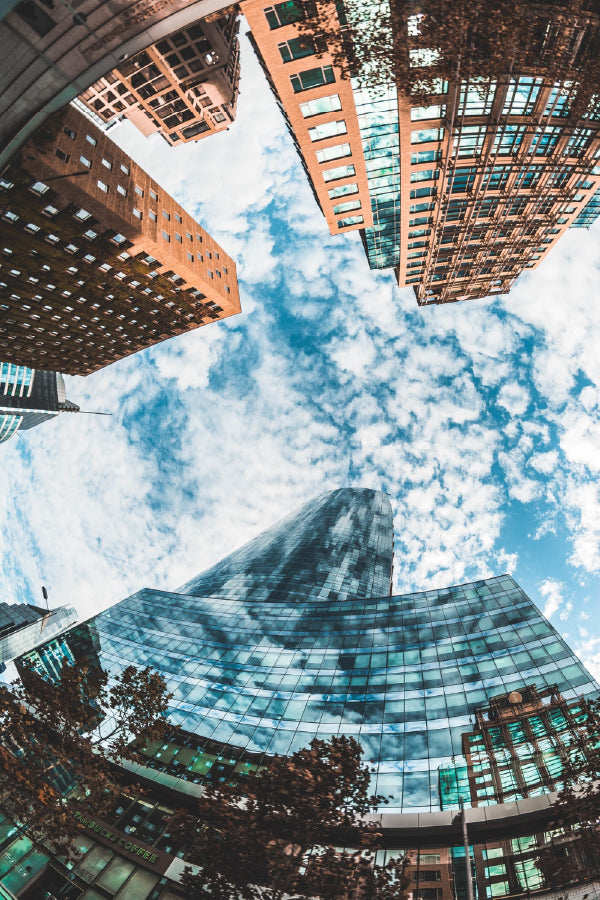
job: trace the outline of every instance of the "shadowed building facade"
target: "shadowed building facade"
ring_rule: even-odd
[[[84,375],[155,343],[241,311],[235,263],[206,231],[140,167],[76,109],[67,107],[27,144],[0,178],[1,215],[0,220],[0,356],[16,364]]]
[[[64,658],[75,664],[88,660],[115,674],[128,665],[150,666],[163,675],[173,696],[169,717],[182,731],[165,742],[146,747],[147,765],[134,770],[158,795],[195,797],[203,783],[241,778],[276,754],[291,754],[314,739],[346,734],[358,739],[373,770],[372,790],[390,799],[379,815],[388,846],[408,848],[413,894],[425,900],[465,897],[467,861],[456,814],[462,799],[471,836],[468,866],[485,897],[525,892],[540,882],[530,856],[547,834],[551,793],[560,777],[560,753],[542,743],[553,739],[551,732],[539,730],[535,762],[545,753],[543,769],[520,756],[517,775],[498,748],[495,759],[483,759],[481,728],[490,736],[489,707],[501,709],[514,744],[522,740],[513,722],[538,715],[551,723],[556,708],[576,720],[580,698],[596,696],[599,687],[557,632],[509,575],[446,588],[401,595],[391,595],[393,528],[391,507],[386,494],[366,489],[340,489],[314,499],[173,593],[146,588],[20,659],[20,672],[29,666],[54,679]],[[98,837],[100,849],[110,863],[109,844]],[[502,854],[511,856],[511,876],[501,877],[507,866]],[[556,730],[568,744],[565,727],[555,718]],[[150,840],[153,830],[137,831],[138,839]],[[523,741],[530,737],[534,719],[525,726]]]
[[[27,367],[4,362],[0,364],[0,443],[8,440],[18,431],[28,430],[56,416],[61,412],[79,412],[79,407],[67,399],[64,379],[59,373],[33,370]]]
[[[356,42],[360,42],[361,22],[348,22],[342,5],[330,6],[329,48],[324,43],[318,18],[313,33],[308,26],[318,7],[310,2],[266,3],[262,0],[243,0],[241,7],[251,27],[255,48],[294,140],[311,185],[331,232],[359,230],[371,269],[393,268],[400,287],[412,286],[419,304],[441,303],[507,293],[521,272],[536,268],[569,227],[588,227],[600,212],[600,166],[596,165],[600,144],[600,102],[595,94],[584,109],[578,102],[579,88],[575,80],[558,82],[551,76],[553,45],[568,35],[557,35],[558,24],[551,22],[531,54],[542,61],[500,79],[466,78],[450,81],[435,79],[427,99],[416,102],[400,84],[375,85],[368,73],[357,79],[348,77],[347,66],[340,67],[339,43],[349,40],[349,23]],[[600,24],[594,12],[567,37],[572,40],[574,67],[600,42]],[[428,64],[427,51],[407,50],[414,73]],[[407,34],[418,34],[418,14],[406,21]],[[368,15],[369,3],[360,12]]]

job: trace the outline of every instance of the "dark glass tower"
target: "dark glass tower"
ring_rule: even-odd
[[[23,659],[39,668],[68,651],[75,659],[88,653],[91,629],[102,666],[113,673],[130,664],[150,666],[163,674],[174,696],[170,718],[190,735],[184,754],[174,745],[157,747],[150,762],[152,779],[173,785],[209,778],[211,771],[241,771],[267,754],[293,752],[317,737],[345,734],[358,738],[375,770],[373,789],[391,798],[387,812],[434,811],[472,801],[460,785],[473,761],[475,743],[465,744],[462,737],[475,731],[477,713],[497,697],[550,689],[567,703],[596,693],[599,688],[568,646],[511,577],[503,576],[438,590],[390,597],[392,558],[392,514],[387,496],[372,490],[341,489],[318,497],[174,593],[144,589]],[[501,801],[516,800],[528,793],[520,781],[511,789],[507,782]],[[497,802],[487,793],[485,803]]]

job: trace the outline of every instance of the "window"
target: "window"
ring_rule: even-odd
[[[111,240],[115,243],[120,245],[126,241],[126,237],[120,233],[116,233],[112,236]]]
[[[429,180],[436,180],[439,176],[439,170],[426,169],[414,172],[411,172],[410,178],[411,182],[415,182]]]
[[[425,106],[415,107],[411,109],[411,121],[418,121],[424,119],[444,118],[446,110],[446,105],[432,105],[430,106]]]
[[[228,268],[225,266],[223,266],[223,270],[224,274],[228,274]]]
[[[87,136],[86,134],[86,139],[92,146],[96,146],[97,144],[97,140],[93,137],[88,134]]]
[[[59,210],[55,207],[51,205],[47,205],[42,211],[45,215],[49,216],[53,216],[57,214]]]
[[[178,233],[176,231],[175,235],[175,239],[178,243],[182,243],[182,236]]]
[[[55,151],[55,155],[62,161],[65,163],[68,163],[70,159],[70,154],[66,153],[59,148],[58,147]]]
[[[338,228],[348,227],[352,225],[361,224],[364,222],[364,217],[361,215],[357,215],[355,216],[351,216],[337,221]]]
[[[350,184],[333,188],[328,191],[328,195],[330,199],[336,199],[340,197],[350,195],[358,192],[358,187],[357,183],[352,183]]]
[[[338,214],[356,210],[361,208],[361,204],[360,200],[352,200],[334,206],[333,209],[334,214]]]
[[[169,221],[170,221],[171,217],[169,213],[167,211],[163,210],[163,217]]]
[[[134,216],[138,219],[142,219],[142,212],[138,209],[134,207],[133,206],[132,212]]]
[[[317,115],[341,110],[342,106],[338,93],[327,96],[305,102],[300,105],[300,110],[304,118],[308,118]]]
[[[203,262],[203,255],[199,252],[197,252],[197,259],[201,262]]]
[[[188,260],[193,262],[194,256],[193,258],[193,254],[188,251],[187,251],[186,255],[187,255]]]
[[[141,197],[145,196],[144,195],[144,193],[143,189],[136,184],[134,189],[136,194]]]
[[[319,163],[326,162],[352,155],[352,151],[349,143],[344,143],[317,150],[316,153],[317,159]]]
[[[102,161],[102,165],[107,168],[107,169],[112,170],[113,166],[111,162],[103,157]]]
[[[63,130],[63,131],[70,139],[74,140],[77,136],[75,132],[70,129],[69,127],[65,126]]]
[[[331,83],[335,82],[335,75],[331,66],[326,66],[322,67],[318,67],[290,76],[290,79],[294,92],[297,93]]]
[[[438,141],[443,139],[444,133],[444,128],[440,127],[438,128],[432,128],[419,130],[411,132],[411,143],[420,143],[430,141]]]
[[[212,279],[214,278],[213,273],[211,270],[207,270],[208,277]]]
[[[49,187],[42,182],[37,181],[32,184],[30,189],[39,196],[45,193],[49,190]]]
[[[287,2],[278,3],[266,8],[264,10],[270,29],[274,30],[280,27],[300,21],[305,18],[305,7],[302,0],[287,0]]]
[[[83,222],[90,218],[91,218],[91,214],[81,207],[77,212],[74,213],[74,217],[78,219]]]
[[[124,197],[126,197],[128,192],[127,193],[127,189],[122,186],[123,185],[118,184],[116,189],[118,194]]]
[[[347,133],[346,121],[342,120],[321,124],[309,129],[309,136],[312,142],[315,142],[320,140]]]
[[[433,150],[428,150],[426,151],[418,151],[411,154],[411,164],[417,164],[437,161],[439,158],[439,151]]]
[[[508,88],[502,113],[503,117],[509,114],[514,115],[530,115],[533,111],[543,80],[542,78],[525,77],[521,77],[512,81]]]
[[[170,242],[171,239],[169,234],[165,231],[163,229],[162,234],[162,236],[165,241]]]
[[[324,181],[327,182],[353,176],[356,174],[354,165],[350,164],[330,169],[324,170],[323,175]]]
[[[314,39],[308,35],[296,37],[277,45],[283,62],[285,63],[313,55],[317,52]]]
[[[98,236],[96,232],[91,229],[88,229],[88,230],[84,232],[84,237],[85,237],[90,240],[93,240]]]
[[[80,155],[80,162],[87,168],[91,168],[92,163],[89,159],[82,155],[81,157]]]
[[[159,200],[158,199],[158,194],[152,189],[150,189],[149,192],[151,199],[153,199],[155,201]]]
[[[157,215],[155,211],[149,210],[148,215],[151,221],[156,222],[157,220]]]
[[[187,232],[186,231],[186,236],[189,241],[193,241],[193,237],[191,233]]]
[[[177,213],[176,212],[174,216],[175,220],[179,223],[182,223],[182,216]]]
[[[108,193],[108,185],[106,184],[100,180],[98,180],[97,183],[98,188],[105,193]]]
[[[130,170],[128,166],[124,164],[120,163],[120,169],[124,174],[129,175],[130,174]]]

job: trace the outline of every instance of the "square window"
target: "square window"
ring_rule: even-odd
[[[97,140],[88,134],[87,136],[86,134],[86,139],[92,146],[96,146],[97,144]]]
[[[74,140],[76,137],[76,133],[66,126],[65,126],[63,130],[66,135],[71,139]]]
[[[130,174],[130,170],[128,166],[122,163],[120,165],[120,169],[124,174],[129,175]]]
[[[80,155],[80,162],[87,168],[91,168],[92,163],[89,159],[82,155],[81,157]]]
[[[208,277],[212,279],[214,278],[213,273],[211,270],[208,270],[207,275],[208,273]]]
[[[117,193],[122,196],[125,197],[127,196],[127,189],[122,186],[121,184],[117,185]]]
[[[189,241],[193,241],[193,235],[188,232],[186,232],[186,236]]]
[[[178,223],[182,223],[182,217],[177,213],[175,213],[175,219]]]
[[[81,207],[73,216],[81,221],[85,221],[90,218],[91,218],[91,214]]]
[[[203,256],[202,254],[198,252],[197,255],[197,259],[201,262],[203,262]]]
[[[103,182],[100,180],[98,180],[97,183],[98,188],[105,193],[108,193],[108,185]]]
[[[171,217],[169,213],[167,211],[163,210],[163,217],[169,221],[170,221]]]
[[[165,241],[170,242],[171,239],[169,234],[165,231],[163,229],[162,234],[162,236]]]
[[[62,161],[65,163],[68,163],[70,159],[70,154],[66,153],[59,148],[58,147],[55,151],[55,155]]]
[[[138,196],[142,197],[144,196],[144,192],[142,188],[137,185],[135,185],[135,192]]]
[[[202,242],[202,240],[203,240],[201,235],[197,233],[196,236],[198,242]]]
[[[193,261],[194,257],[193,258],[193,254],[188,251],[187,253],[187,257],[189,261]]]
[[[49,187],[42,182],[38,181],[31,185],[31,190],[40,196],[48,191]]]
[[[182,243],[182,236],[178,233],[176,231],[175,236],[175,238],[177,242]]]
[[[228,274],[228,268],[225,266],[223,266],[223,272],[226,274]]]
[[[113,166],[111,162],[103,157],[102,161],[102,165],[106,168],[110,170],[112,170]]]
[[[155,222],[157,221],[157,215],[154,211],[150,210],[148,214],[150,219]]]
[[[141,219],[142,217],[142,212],[138,209],[134,207],[132,210],[134,217]]]

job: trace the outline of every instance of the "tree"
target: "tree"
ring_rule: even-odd
[[[540,851],[537,865],[547,884],[554,888],[560,888],[596,877],[600,874],[600,700],[582,702],[578,717],[577,742],[572,745],[568,761],[564,759],[563,788],[559,791],[555,804],[555,812],[550,825],[556,833],[548,845]]]
[[[495,0],[494,4],[486,0],[395,0],[343,0],[320,0],[316,3],[305,1],[303,7],[305,14],[299,26],[302,31],[323,37],[335,63],[347,77],[353,76],[366,86],[396,84],[401,91],[420,103],[435,91],[436,79],[502,80],[514,73],[540,75],[553,82],[570,82],[583,108],[600,89],[600,8],[597,0],[544,0]]]
[[[399,856],[384,866],[375,863],[379,835],[363,818],[380,798],[368,796],[370,769],[361,763],[362,749],[352,738],[334,737],[326,742],[314,738],[309,747],[286,757],[274,757],[264,768],[247,776],[239,784],[209,785],[200,800],[197,813],[179,812],[171,830],[183,839],[186,860],[201,867],[201,872],[188,870],[183,880],[190,898],[201,896],[213,900],[279,900],[285,896],[297,898],[319,897],[328,900],[397,900],[404,897],[407,880],[404,875],[405,860]]]
[[[79,829],[73,813],[90,808],[99,817],[109,814],[120,792],[114,762],[142,760],[139,748],[163,735],[167,727],[166,714],[169,699],[164,680],[148,668],[139,670],[130,665],[109,684],[107,673],[98,665],[81,664],[77,668],[64,659],[59,682],[52,680],[30,669],[25,672],[23,681],[0,687],[0,806],[35,841],[42,841],[54,852],[69,857],[73,855],[71,842]]]

